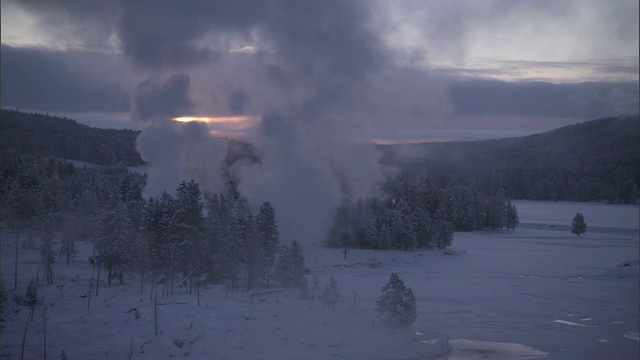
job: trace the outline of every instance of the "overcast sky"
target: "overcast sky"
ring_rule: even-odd
[[[143,128],[166,118],[185,116],[244,118],[232,130],[239,134],[260,122],[264,114],[278,113],[305,128],[326,132],[336,138],[371,139],[383,142],[478,138],[524,134],[595,118],[638,112],[639,43],[638,0],[537,0],[525,1],[401,0],[357,1],[335,0],[313,1],[287,0],[264,1],[66,0],[50,1],[2,0],[1,107],[66,115],[93,125]],[[222,121],[219,132],[230,131]]]

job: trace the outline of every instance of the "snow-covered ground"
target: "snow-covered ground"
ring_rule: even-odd
[[[158,306],[158,336],[154,335],[153,306],[147,286],[141,294],[138,279],[132,278],[123,286],[101,286],[99,296],[91,298],[91,311],[87,310],[88,292],[92,269],[87,261],[91,246],[81,244],[82,253],[69,267],[62,261],[54,265],[54,284],[42,286],[47,318],[47,357],[58,358],[63,349],[69,359],[129,359],[152,359],[174,357],[198,359],[404,359],[425,358],[436,353],[447,333],[452,350],[447,359],[638,359],[640,352],[638,340],[639,318],[639,269],[638,206],[518,201],[517,205],[522,226],[515,231],[456,233],[454,248],[465,251],[458,255],[447,255],[440,251],[413,252],[350,250],[346,262],[340,250],[308,245],[304,247],[307,266],[320,279],[321,289],[331,276],[336,277],[343,299],[335,310],[324,309],[317,300],[312,303],[298,301],[296,291],[233,292],[225,301],[225,287],[211,286],[202,290],[200,308],[194,295],[179,294],[160,300]],[[380,325],[372,309],[391,272],[396,272],[416,294],[419,314],[414,329],[422,334],[414,342],[404,333],[389,331]],[[19,359],[28,308],[12,306],[2,330],[2,359]],[[43,358],[43,306],[38,306],[34,320],[29,326],[25,348],[25,359]],[[38,272],[38,250],[20,249],[18,294],[23,294],[28,283]],[[13,289],[13,234],[4,231],[2,238],[2,279],[6,289]],[[588,232],[580,237],[571,234],[568,225],[577,211],[584,213]],[[358,298],[356,312],[352,310],[354,291]]]

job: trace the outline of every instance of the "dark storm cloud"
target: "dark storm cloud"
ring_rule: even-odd
[[[239,115],[244,113],[244,109],[249,99],[248,94],[242,90],[235,90],[229,95],[227,103],[228,103],[228,107],[231,113],[235,115]]]
[[[242,0],[194,1],[168,1],[144,0],[142,1],[120,1],[122,15],[120,19],[118,30],[125,54],[141,67],[150,68],[176,67],[194,65],[214,58],[216,54],[196,42],[211,33],[209,40],[220,42],[212,45],[224,45],[228,35],[234,33],[240,36],[247,36],[249,31],[257,22],[267,2]]]
[[[2,99],[2,105],[26,109],[43,111],[102,112],[124,112],[129,110],[129,97],[120,87],[104,82],[89,79],[68,66],[55,51],[39,49],[19,48],[2,45],[1,77]]]
[[[450,86],[450,93],[455,115],[468,116],[483,116],[488,115],[511,116],[554,117],[569,117],[589,119],[637,112],[637,101],[639,94],[637,83],[617,83],[599,82],[568,84],[557,84],[541,82],[505,82],[493,80],[468,80],[466,81],[453,81]],[[636,98],[635,104],[629,100]]]
[[[167,80],[163,81],[156,79],[152,79],[142,82],[138,86],[135,102],[135,114],[137,119],[145,121],[163,121],[169,118],[188,114],[191,110],[193,105],[189,98],[189,89],[190,79],[187,74],[179,74],[173,76]]]

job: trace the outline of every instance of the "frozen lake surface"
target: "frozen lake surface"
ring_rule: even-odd
[[[335,310],[324,309],[317,300],[312,303],[298,301],[296,291],[233,292],[225,301],[225,287],[213,284],[202,290],[200,308],[193,295],[177,295],[161,300],[158,309],[159,336],[154,336],[153,307],[148,287],[140,294],[139,281],[134,277],[124,286],[103,286],[87,312],[87,292],[92,269],[87,260],[91,247],[83,244],[76,262],[68,267],[61,261],[54,266],[54,284],[42,287],[48,320],[47,352],[54,359],[64,350],[69,359],[100,359],[127,358],[131,348],[135,359],[182,357],[192,359],[399,359],[426,357],[433,353],[432,341],[408,342],[405,334],[388,331],[379,324],[373,310],[380,291],[392,272],[396,272],[415,293],[419,305],[415,330],[426,333],[447,334],[452,351],[447,359],[638,359],[640,355],[638,339],[639,319],[639,273],[638,206],[554,202],[516,201],[522,226],[514,231],[456,233],[453,248],[465,251],[458,255],[446,255],[441,251],[423,251],[415,252],[350,250],[345,261],[340,250],[308,245],[304,247],[307,266],[318,278],[322,288],[331,275],[335,277],[343,298]],[[2,359],[18,359],[28,308],[13,308],[2,330]],[[28,282],[38,271],[38,250],[20,249],[19,294],[23,294]],[[41,358],[43,354],[42,306],[28,331],[25,358]],[[13,282],[13,234],[4,232],[2,247],[2,281],[11,290]],[[569,224],[577,211],[585,214],[587,233],[579,237],[570,233]],[[357,310],[353,310],[353,292],[357,295]],[[141,317],[134,318],[134,307]]]

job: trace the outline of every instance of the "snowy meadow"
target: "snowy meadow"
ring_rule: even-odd
[[[134,274],[123,285],[102,283],[98,295],[88,293],[94,268],[89,261],[93,245],[79,243],[76,259],[68,266],[61,258],[53,266],[54,283],[37,287],[42,304],[35,307],[33,322],[29,320],[29,307],[17,306],[11,297],[24,295],[30,279],[43,278],[39,250],[19,247],[18,288],[12,292],[14,269],[14,235],[5,228],[2,233],[2,281],[9,296],[2,329],[2,359],[20,359],[24,338],[24,358],[111,359],[154,359],[176,357],[198,359],[417,359],[437,356],[441,359],[637,359],[639,355],[639,271],[638,206],[589,203],[517,201],[521,225],[514,231],[481,231],[455,234],[452,248],[445,250],[395,251],[349,250],[345,261],[342,250],[307,244],[303,248],[310,284],[316,276],[321,290],[332,276],[336,279],[341,297],[333,310],[317,300],[300,300],[298,290],[276,288],[228,293],[224,285],[209,285],[200,289],[199,298],[179,286],[176,294],[153,301],[148,284],[142,291]],[[418,318],[409,333],[384,327],[373,309],[390,274],[397,273],[416,295]],[[579,237],[570,233],[570,221],[577,211],[584,213],[588,231]]]

